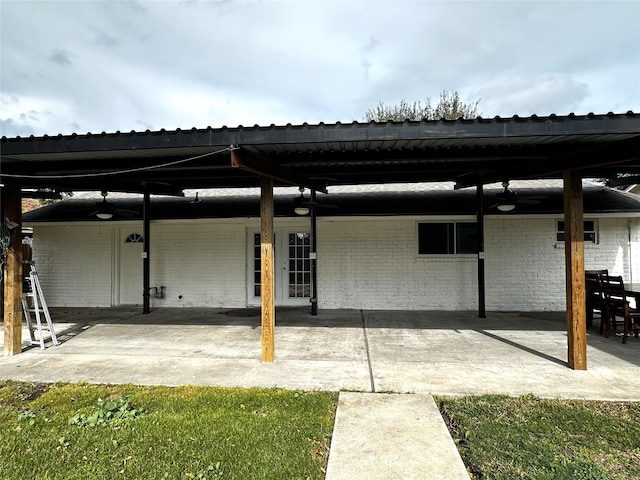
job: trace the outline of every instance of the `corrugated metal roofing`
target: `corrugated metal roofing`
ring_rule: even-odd
[[[423,181],[459,181],[462,176],[473,174],[469,183],[522,178],[557,178],[564,170],[578,168],[587,176],[609,176],[615,173],[640,173],[640,114],[628,112],[624,114],[513,117],[488,119],[388,122],[285,125],[157,131],[5,138],[1,140],[2,181],[18,181],[25,186],[120,191],[140,191],[154,184],[157,191],[163,183],[174,188],[241,187],[254,186],[259,183],[258,176],[230,168],[228,147],[236,145],[309,177],[324,179],[329,185]],[[154,169],[106,177],[103,173],[150,167]],[[198,159],[192,157],[214,152],[221,154]],[[174,161],[184,162],[179,164],[166,165]]]
[[[226,127],[185,130],[181,129],[122,133],[80,134],[34,137],[2,138],[3,156],[10,158],[18,154],[22,160],[38,160],[45,152],[49,158],[58,160],[73,159],[76,152],[90,152],[90,159],[111,159],[116,151],[119,158],[155,158],[194,155],[210,152],[212,148],[223,148],[233,145],[249,146],[263,154],[338,153],[350,151],[378,152],[382,150],[395,151],[415,151],[439,148],[519,146],[544,145],[578,141],[585,144],[626,140],[639,134],[638,125],[615,125],[611,131],[603,130],[601,124],[591,127],[588,122],[580,124],[580,128],[561,128],[565,121],[577,118],[604,119],[612,123],[622,118],[640,118],[640,114],[629,112],[623,115],[611,113],[605,116],[568,117],[520,117],[449,121],[445,120],[433,121],[429,120],[397,122],[340,124],[292,125],[263,127],[259,126],[230,128]],[[99,148],[100,141],[110,148]]]

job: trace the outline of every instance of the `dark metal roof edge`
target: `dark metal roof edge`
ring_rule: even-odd
[[[551,114],[547,116],[532,115],[527,117],[514,116],[510,117],[502,117],[448,120],[444,119],[436,120],[371,122],[327,123],[291,125],[293,124],[247,127],[243,126],[212,128],[214,127],[169,130],[163,129],[152,131],[108,132],[79,134],[79,133],[22,137],[10,137],[2,136],[1,141],[4,147],[26,143],[63,142],[66,148],[71,151],[69,143],[84,140],[139,138],[178,136],[184,136],[187,141],[162,143],[165,147],[182,146],[186,143],[196,146],[217,145],[275,143],[283,142],[282,138],[267,138],[264,133],[318,133],[318,138],[302,139],[295,135],[293,141],[314,142],[321,141],[358,140],[357,135],[353,138],[340,135],[326,139],[327,132],[350,132],[362,130],[379,134],[376,138],[383,139],[387,134],[396,132],[402,129],[409,129],[413,138],[418,131],[418,138],[429,137],[434,138],[486,136],[492,134],[498,137],[511,136],[580,134],[601,133],[640,133],[640,114],[630,110],[622,115],[616,113],[577,115],[572,113],[565,116]],[[620,120],[616,129],[603,129],[599,122],[607,122]],[[478,132],[473,132],[466,129],[471,125],[494,128],[491,130],[482,129]],[[563,129],[562,124],[582,125],[578,131]],[[147,144],[138,148],[156,148],[161,145]],[[113,145],[108,148],[118,149],[118,145]],[[214,143],[213,134],[218,137]],[[209,137],[209,142],[202,142]],[[497,125],[503,129],[495,129]],[[506,129],[511,124],[511,130]]]

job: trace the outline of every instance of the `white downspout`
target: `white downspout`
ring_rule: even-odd
[[[634,283],[633,266],[633,261],[634,259],[632,249],[632,222],[633,222],[632,218],[628,218],[628,248],[629,270],[629,283]]]

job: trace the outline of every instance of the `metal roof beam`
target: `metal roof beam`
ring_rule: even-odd
[[[610,145],[604,144],[596,146],[585,146],[569,153],[552,157],[547,165],[542,166],[530,165],[536,170],[528,176],[522,176],[521,179],[529,179],[544,176],[558,175],[563,172],[576,170],[582,173],[583,179],[587,170],[605,167],[617,173],[627,173],[638,165],[629,163],[640,161],[640,135]]]
[[[628,175],[628,176],[613,178],[609,178],[606,183],[608,187],[613,187],[628,186],[640,183],[640,175]]]
[[[243,170],[276,180],[280,181],[286,184],[307,188],[325,193],[327,193],[326,184],[314,180],[302,174],[276,163],[261,157],[250,151],[242,148],[239,148],[231,151],[231,167]]]

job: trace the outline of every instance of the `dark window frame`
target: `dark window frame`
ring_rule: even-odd
[[[589,219],[583,221],[584,238],[584,242],[589,243],[598,244],[598,223],[596,219]],[[565,239],[564,220],[556,220],[556,243],[564,243]]]
[[[452,256],[477,255],[478,251],[477,232],[477,223],[469,221],[421,221],[417,223],[417,252],[418,256]]]

